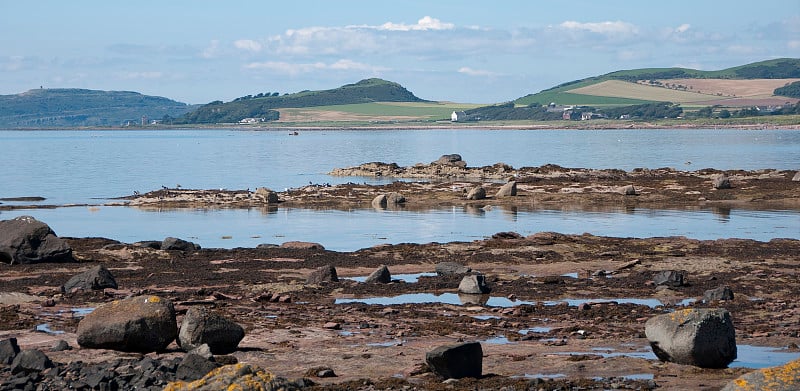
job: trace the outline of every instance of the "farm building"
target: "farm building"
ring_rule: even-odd
[[[451,121],[453,122],[466,121],[468,116],[464,111],[453,111],[451,115]]]

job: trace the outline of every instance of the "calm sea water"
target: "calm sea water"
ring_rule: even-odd
[[[432,161],[444,154],[459,153],[471,167],[503,162],[516,167],[555,164],[570,167],[634,169],[668,167],[690,170],[711,167],[721,169],[800,169],[800,130],[502,130],[307,131],[291,137],[286,131],[171,130],[167,131],[0,131],[0,197],[42,196],[48,199],[41,204],[101,203],[110,198],[167,187],[244,189],[262,186],[281,190],[311,183],[376,182],[375,178],[340,178],[325,175],[332,169],[373,161],[394,162],[403,165]],[[470,240],[501,231],[528,233],[547,231],[637,237],[681,235],[698,238],[741,237],[759,239],[800,236],[800,215],[798,211],[733,211],[721,213],[710,210],[678,211],[623,211],[591,212],[527,211],[512,213],[496,209],[475,214],[453,209],[428,212],[322,211],[283,208],[271,213],[258,210],[186,210],[153,212],[129,208],[101,208],[96,211],[82,207],[0,212],[0,220],[28,213],[50,224],[60,236],[104,236],[128,242],[170,236],[192,238],[206,247],[234,247],[289,240],[317,241],[332,249],[349,250],[380,243]]]

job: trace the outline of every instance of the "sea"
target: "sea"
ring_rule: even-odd
[[[516,168],[556,164],[564,167],[633,169],[670,167],[681,170],[712,168],[724,170],[800,170],[800,130],[769,129],[757,130],[725,129],[571,130],[497,130],[469,129],[318,130],[306,131],[227,129],[107,130],[0,130],[0,198],[43,197],[42,201],[0,201],[7,205],[39,205],[31,209],[0,211],[0,221],[28,214],[49,224],[59,236],[112,238],[127,243],[173,236],[193,241],[204,247],[234,248],[294,240],[316,242],[335,251],[350,251],[385,243],[417,243],[469,241],[488,237],[497,232],[512,231],[525,235],[542,231],[622,237],[683,236],[698,239],[745,238],[766,241],[775,238],[800,238],[800,211],[702,207],[662,209],[606,207],[533,209],[492,206],[490,200],[481,208],[447,207],[425,211],[357,209],[348,210],[291,208],[211,209],[167,209],[102,206],[118,197],[170,187],[190,189],[251,189],[266,187],[280,191],[315,184],[364,183],[375,184],[388,183],[397,179],[365,177],[333,177],[326,174],[333,169],[371,162],[393,162],[403,166],[431,162],[446,154],[460,154],[470,167],[503,162]]]

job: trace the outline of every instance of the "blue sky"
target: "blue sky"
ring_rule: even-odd
[[[206,103],[217,99],[226,101],[248,94],[328,89],[374,76],[398,82],[423,99],[481,103],[508,101],[565,82],[624,69],[677,66],[713,70],[780,57],[800,57],[800,0],[762,1],[579,1],[561,2],[527,1],[295,1],[166,1],[140,0],[127,2],[83,0],[68,1],[0,0],[0,94],[15,94],[34,88],[80,88],[135,91],[191,103]]]

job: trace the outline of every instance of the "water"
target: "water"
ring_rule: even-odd
[[[360,298],[340,298],[335,300],[335,304],[361,303],[371,305],[431,304],[470,305],[484,305],[490,307],[501,307],[505,308],[523,305],[536,305],[535,301],[515,300],[496,296],[447,293],[438,294],[428,293],[410,293],[395,296]],[[614,302],[622,304],[644,305],[653,308],[666,305],[657,299],[627,298],[620,298],[616,299],[564,299],[541,302],[547,306],[555,306],[563,303],[574,307],[586,303],[605,303]],[[684,306],[690,304],[695,299],[686,299],[676,304],[676,306]]]
[[[46,201],[0,201],[6,204],[100,204],[111,198],[168,187],[211,189],[253,189],[262,186],[280,190],[316,183],[386,183],[388,178],[327,177],[329,170],[373,161],[394,162],[404,166],[433,161],[443,154],[458,153],[473,167],[503,162],[518,168],[552,163],[570,167],[634,169],[668,167],[691,170],[709,167],[721,169],[800,169],[800,130],[546,130],[524,131],[451,130],[309,131],[290,137],[283,131],[209,130],[125,131],[0,131],[0,198],[43,196]],[[486,237],[501,231],[514,231],[525,235],[542,231],[627,237],[684,236],[698,239],[739,238],[766,240],[778,237],[797,237],[800,230],[800,210],[753,211],[738,209],[657,210],[612,208],[603,211],[446,208],[423,212],[358,210],[346,211],[279,208],[275,210],[147,210],[121,207],[75,208],[0,211],[0,220],[28,214],[48,223],[60,236],[102,236],[126,242],[160,239],[170,235],[192,240],[204,247],[243,247],[294,240],[318,242],[333,250],[350,251],[382,243],[467,241]]]
[[[408,283],[416,283],[420,277],[430,277],[437,276],[437,273],[422,272],[424,273],[402,274],[391,274],[391,279]],[[362,283],[365,282],[368,276],[359,276],[355,277],[344,277],[347,279]]]

